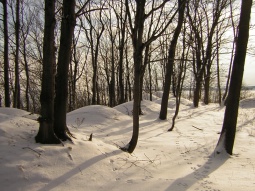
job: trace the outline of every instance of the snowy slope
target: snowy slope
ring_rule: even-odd
[[[169,99],[168,121],[162,121],[158,119],[161,100],[154,95],[153,102],[145,100],[142,103],[143,114],[140,119],[140,135],[138,144],[134,153],[130,155],[119,150],[117,146],[125,146],[129,141],[132,134],[132,102],[125,103],[114,108],[109,108],[105,106],[87,106],[68,113],[67,122],[70,130],[76,138],[73,144],[67,141],[64,146],[60,145],[44,145],[35,143],[34,138],[37,133],[39,125],[29,113],[21,110],[5,108],[0,108],[0,179],[1,191],[30,190],[59,190],[63,191],[76,190],[109,190],[113,191],[124,190],[162,190],[173,191],[196,190],[213,190],[250,191],[254,190],[255,182],[254,160],[255,156],[255,129],[254,124],[255,102],[253,98],[243,100],[240,104],[238,127],[234,149],[234,155],[230,157],[223,153],[219,155],[214,152],[221,130],[224,113],[224,107],[220,107],[216,104],[202,105],[198,108],[193,108],[191,102],[183,99],[174,131],[167,132],[171,124],[171,118],[174,112],[175,102],[173,98]],[[93,133],[93,141],[88,141],[89,135]]]

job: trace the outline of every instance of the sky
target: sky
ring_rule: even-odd
[[[250,86],[255,86],[255,53],[255,49],[249,51],[253,53],[253,55],[251,55],[247,54],[246,57],[245,67],[243,79],[243,84]],[[248,46],[250,46],[255,47],[255,5],[253,5],[250,22],[250,25],[253,26],[253,27],[250,32],[250,34]],[[249,47],[248,48],[249,50]]]
[[[248,86],[255,86],[255,58],[254,56],[248,56],[250,55],[246,56],[246,59],[244,72],[243,81],[243,85]]]

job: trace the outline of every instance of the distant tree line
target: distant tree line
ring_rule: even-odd
[[[176,109],[172,127],[168,130],[173,130],[175,118],[178,114],[183,86],[190,87],[190,97],[193,101],[194,107],[198,107],[201,100],[204,104],[212,103],[210,87],[218,87],[218,103],[227,100],[231,100],[231,73],[235,72],[235,62],[239,62],[237,56],[244,53],[238,53],[238,44],[241,38],[241,19],[245,20],[249,15],[240,15],[240,8],[249,10],[250,0],[242,2],[242,7],[238,0],[176,0],[172,1],[164,0],[135,0],[108,0],[104,1],[88,0],[47,0],[43,1],[21,0],[1,0],[1,34],[0,46],[1,68],[0,93],[5,107],[14,107],[33,112],[40,113],[40,128],[35,141],[43,143],[59,143],[60,141],[71,140],[72,135],[66,126],[66,113],[82,106],[100,104],[112,107],[125,102],[133,100],[133,134],[129,143],[122,149],[132,153],[136,146],[139,134],[139,116],[142,112],[140,105],[144,92],[148,93],[152,101],[152,94],[156,91],[163,91],[161,107],[159,118],[163,120],[167,119],[167,110],[169,95],[171,94],[176,97]],[[223,83],[226,88],[225,92],[221,93]],[[227,78],[223,76],[229,71]],[[225,63],[227,57],[230,63]],[[243,77],[240,72],[239,77]]]

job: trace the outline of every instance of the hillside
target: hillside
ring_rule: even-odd
[[[0,183],[2,191],[17,190],[59,190],[63,191],[76,190],[114,191],[123,190],[157,190],[176,191],[193,190],[200,191],[209,190],[213,191],[226,190],[239,191],[243,190],[250,191],[254,190],[255,182],[254,160],[255,156],[255,129],[254,124],[255,102],[254,98],[243,100],[240,104],[238,127],[234,149],[234,155],[230,157],[223,152],[219,155],[214,152],[221,129],[224,113],[224,107],[220,107],[216,104],[202,105],[198,108],[193,108],[191,102],[183,99],[181,104],[179,116],[174,131],[166,132],[170,125],[172,115],[175,107],[173,98],[169,100],[168,121],[162,121],[158,119],[161,99],[155,96],[153,102],[146,100],[142,102],[143,114],[140,119],[140,135],[138,145],[134,153],[130,155],[119,150],[117,146],[123,146],[129,142],[132,134],[132,102],[125,103],[114,108],[109,108],[105,106],[87,106],[68,113],[67,118],[67,124],[75,137],[74,144],[67,142],[63,145],[44,145],[35,143],[34,138],[37,133],[39,126],[33,115],[21,110],[4,108],[0,108]],[[88,141],[89,135],[93,133],[93,141]]]

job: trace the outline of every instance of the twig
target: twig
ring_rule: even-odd
[[[92,141],[92,139],[93,133],[91,133],[89,138],[88,141]]]
[[[144,156],[148,159],[150,163],[154,163],[154,161],[152,161],[144,152]]]
[[[33,151],[38,154],[39,158],[41,155],[41,153],[29,147],[24,147],[21,149],[29,149]]]
[[[204,130],[193,125],[191,126],[199,130],[203,131]]]

